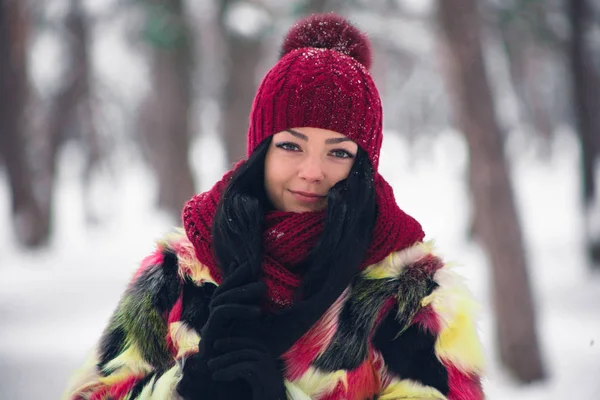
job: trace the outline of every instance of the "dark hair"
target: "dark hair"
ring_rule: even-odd
[[[216,210],[212,228],[212,243],[216,258],[225,276],[229,275],[231,266],[246,262],[250,263],[257,277],[260,271],[262,255],[262,235],[264,224],[264,212],[268,203],[264,185],[264,161],[272,139],[271,135],[258,145],[249,158],[237,169],[223,193]]]
[[[373,171],[367,153],[359,147],[355,160],[348,177],[335,185],[329,190],[324,230],[318,243],[297,270],[306,272],[296,296],[304,299],[309,298],[319,292],[332,290],[341,292],[348,284],[362,262],[371,241],[376,212],[376,206]],[[257,277],[260,271],[262,258],[262,237],[264,226],[264,212],[271,207],[266,194],[264,182],[264,162],[272,137],[269,137],[262,142],[232,177],[218,205],[212,227],[213,245],[216,257],[226,277],[230,272],[229,268],[236,263],[250,262]]]

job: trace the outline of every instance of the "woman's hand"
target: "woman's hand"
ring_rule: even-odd
[[[212,358],[222,355],[215,347],[216,340],[227,337],[239,330],[245,325],[251,324],[259,318],[261,314],[259,303],[266,290],[266,285],[261,282],[254,282],[248,283],[249,275],[249,269],[242,265],[216,289],[209,306],[210,312],[209,318],[200,333],[199,351],[184,361],[183,375],[177,389],[181,397],[186,400],[217,399],[223,399],[234,398],[230,394],[231,388],[214,381],[212,373],[207,364]]]
[[[262,282],[250,281],[250,267],[246,264],[242,264],[216,289],[209,306],[210,314],[208,320],[200,332],[201,338],[199,345],[199,353],[211,358],[216,355],[214,344],[215,340],[237,334],[249,325],[256,325],[262,315],[261,302],[266,290],[266,284]]]
[[[215,341],[215,348],[223,355],[209,360],[208,367],[213,372],[212,377],[216,381],[239,387],[241,393],[252,393],[252,400],[283,400],[287,398],[284,380],[279,363],[260,339],[241,337],[229,337]]]
[[[201,351],[205,356],[215,384],[227,389],[228,393],[224,398],[251,398],[255,400],[271,400],[286,399],[286,394],[283,377],[277,356],[268,349],[265,320],[261,307],[267,288],[265,282],[255,282],[249,265],[243,264],[238,266],[216,291],[210,306],[211,312],[209,319],[202,332]]]

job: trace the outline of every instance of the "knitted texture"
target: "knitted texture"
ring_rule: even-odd
[[[324,227],[325,211],[299,213],[275,211],[265,213],[265,229],[263,235],[263,243],[262,278],[267,285],[267,307],[271,309],[281,309],[292,304],[294,293],[301,283],[301,276],[294,272],[294,267],[305,259],[311,249],[317,244]],[[392,252],[406,248],[415,243],[423,240],[424,234],[419,223],[400,209],[396,203],[392,188],[380,175],[376,173],[375,178],[376,199],[378,210],[372,240],[360,269],[382,260]],[[208,267],[212,275],[219,284],[223,281],[223,274],[213,253],[211,229],[217,206],[220,198],[236,169],[226,174],[211,190],[194,196],[185,206],[182,214],[185,231],[193,245],[199,261]]]
[[[370,64],[370,46],[367,38],[345,20],[338,16],[327,14],[312,16],[299,22],[291,28],[284,42],[282,58],[272,67],[259,86],[250,115],[247,149],[248,156],[267,137],[290,128],[311,127],[331,130],[343,134],[354,141],[368,153],[374,172],[378,169],[380,148],[382,143],[382,106],[378,91],[368,71]]]

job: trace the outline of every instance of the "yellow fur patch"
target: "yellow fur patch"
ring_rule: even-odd
[[[194,329],[189,328],[181,321],[170,323],[169,327],[169,331],[174,344],[178,351],[176,358],[180,358],[185,354],[198,352],[198,345],[200,337]]]
[[[440,318],[441,329],[435,346],[437,357],[450,361],[463,372],[481,373],[484,368],[484,357],[474,321],[478,308],[469,291],[458,275],[447,266],[437,271],[434,277],[439,286],[426,300],[431,303],[434,310]]]
[[[405,267],[416,262],[425,256],[432,253],[434,248],[433,240],[428,242],[418,243],[410,247],[400,251],[392,253],[379,263],[369,266],[363,273],[366,279],[376,279],[397,278],[402,272]]]
[[[333,372],[331,373],[319,371],[313,367],[311,367],[303,374],[301,378],[292,382],[298,389],[307,394],[310,398],[317,397],[321,395],[334,390],[340,381],[341,381],[347,389],[347,380],[346,371],[342,370]]]
[[[446,400],[447,398],[440,392],[432,387],[426,386],[410,380],[405,379],[403,380],[394,380],[385,388],[383,392],[378,398],[378,400],[398,400],[402,399],[423,400]]]
[[[311,400],[311,397],[309,396],[305,393],[298,387],[291,382],[285,379],[284,384],[286,388],[287,396],[287,400]]]
[[[145,375],[153,370],[152,366],[144,360],[138,348],[135,344],[130,344],[125,351],[105,365],[104,370],[109,371],[123,370],[101,379],[102,383],[110,384],[122,380],[124,376],[126,377],[132,375]]]

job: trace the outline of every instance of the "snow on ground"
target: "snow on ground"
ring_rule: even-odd
[[[514,176],[525,236],[538,314],[538,326],[549,378],[546,382],[526,387],[517,386],[497,363],[493,343],[493,321],[489,299],[487,262],[481,251],[466,239],[469,211],[465,180],[467,150],[461,136],[447,131],[437,140],[424,140],[411,147],[403,139],[392,134],[386,136],[380,171],[394,187],[399,205],[422,222],[430,239],[435,239],[442,254],[455,263],[476,296],[482,302],[481,336],[490,361],[484,387],[490,400],[539,400],[559,399],[596,400],[600,397],[600,277],[589,274],[584,262],[581,231],[582,222],[577,212],[577,146],[571,134],[558,134],[552,158],[543,164],[527,151],[514,160]],[[94,207],[101,217],[101,224],[87,227],[78,177],[82,162],[74,148],[63,152],[56,203],[57,230],[49,249],[34,253],[18,248],[10,230],[9,195],[5,176],[0,172],[0,308],[0,400],[58,399],[68,376],[82,362],[86,352],[98,338],[137,264],[153,247],[153,241],[171,228],[169,221],[153,208],[156,187],[149,174],[135,159],[119,166],[118,175],[101,174],[93,185]],[[203,190],[223,173],[222,153],[213,137],[203,137],[192,150],[193,164]]]

